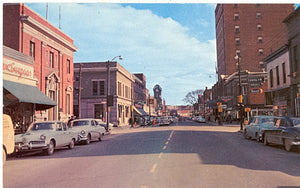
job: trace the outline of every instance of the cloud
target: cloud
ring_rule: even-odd
[[[206,86],[211,86],[216,81],[208,75],[215,75],[215,40],[201,42],[189,34],[189,28],[183,26],[171,18],[164,18],[154,14],[149,10],[138,10],[128,6],[123,6],[119,4],[107,4],[103,3],[89,4],[71,4],[65,3],[60,5],[62,18],[61,22],[62,30],[74,39],[74,43],[80,49],[75,53],[74,62],[104,61],[109,60],[117,55],[121,55],[125,59],[119,62],[131,73],[144,73],[147,80],[147,87],[151,93],[155,84],[160,84],[163,90],[162,97],[166,99],[166,103],[174,105],[183,103],[182,99],[190,91],[198,89],[205,89]],[[57,24],[57,19],[52,23]],[[54,4],[50,6],[58,6],[58,4]],[[202,24],[207,24],[204,20]]]

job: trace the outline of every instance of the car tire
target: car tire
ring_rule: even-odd
[[[85,142],[86,145],[89,145],[91,140],[91,136],[90,133],[87,137],[87,140]]]
[[[47,155],[52,155],[54,152],[55,147],[54,144],[53,140],[51,140],[49,144],[47,151],[46,149]]]
[[[245,128],[243,134],[243,135],[245,139],[249,139],[250,138],[247,134],[247,132]]]
[[[269,145],[269,143],[267,139],[267,134],[265,134],[263,139],[264,141],[264,145],[267,145],[265,146]]]
[[[260,138],[258,135],[258,133],[256,133],[256,141],[259,142],[260,142],[261,139]]]
[[[99,136],[98,141],[102,141],[102,133],[100,133]]]
[[[290,152],[292,148],[291,141],[290,139],[284,139],[284,146],[285,150],[289,152],[289,150]]]
[[[68,146],[70,148],[68,149],[73,149],[75,146],[75,142],[73,138]]]

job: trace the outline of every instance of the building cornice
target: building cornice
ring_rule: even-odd
[[[65,46],[73,51],[77,51],[78,49],[75,45],[67,40],[66,39],[42,24],[30,16],[26,15],[22,15],[21,17],[21,21],[28,24],[33,26],[45,33],[55,40],[58,40],[58,42],[63,44]]]

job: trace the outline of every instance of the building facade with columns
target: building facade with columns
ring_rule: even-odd
[[[3,4],[3,44],[8,47],[33,58],[33,74],[37,81],[37,88],[54,101],[57,105],[47,110],[41,110],[35,114],[35,118],[37,121],[42,120],[59,120],[66,121],[73,113],[73,53],[78,49],[73,43],[73,39],[67,35],[58,28],[54,26],[23,3],[10,4]]]

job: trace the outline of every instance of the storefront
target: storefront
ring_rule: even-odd
[[[56,103],[39,90],[36,86],[38,80],[34,76],[34,62],[33,58],[12,49],[3,46],[3,113],[11,116],[14,126],[16,133],[20,133],[25,131],[30,124],[35,121],[36,113],[38,111],[40,112],[53,107],[56,106]]]

